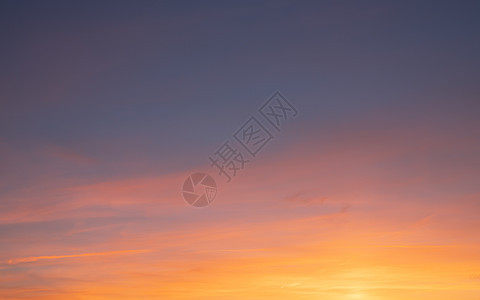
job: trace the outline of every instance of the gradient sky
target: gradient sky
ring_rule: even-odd
[[[0,3],[0,299],[194,299],[199,300],[332,299],[480,299],[480,26],[479,1],[32,1],[9,1]],[[299,109],[299,116],[285,123],[272,141],[228,184],[209,164],[208,157],[244,123],[275,91],[280,91]],[[193,209],[183,200],[180,191],[185,178],[197,170],[212,174],[219,185],[216,200],[207,208]]]

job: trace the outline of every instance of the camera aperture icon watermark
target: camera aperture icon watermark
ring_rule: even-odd
[[[248,165],[267,144],[275,138],[274,132],[280,132],[284,122],[297,117],[298,111],[281,93],[277,91],[260,107],[256,113],[252,114],[244,124],[232,135],[233,139],[228,139],[209,156],[210,166],[215,169],[217,176],[222,177],[226,180],[226,183],[230,183],[236,175]],[[186,202],[195,207],[204,207],[211,204],[217,193],[217,186],[213,177],[205,173],[194,173],[186,179],[182,188],[182,194]]]
[[[217,186],[215,181],[209,174],[203,173],[198,172],[191,175],[186,179],[182,187],[182,194],[185,201],[192,206],[197,207],[203,207],[207,206],[212,203],[215,198],[217,191]]]

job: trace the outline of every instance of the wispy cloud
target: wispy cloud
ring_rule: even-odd
[[[153,250],[143,249],[139,250],[125,250],[115,251],[101,252],[87,253],[67,255],[45,256],[38,256],[18,258],[10,259],[6,261],[7,264],[12,265],[21,263],[34,262],[41,260],[49,260],[69,258],[87,257],[98,256],[120,255],[131,254],[138,254],[150,252]]]

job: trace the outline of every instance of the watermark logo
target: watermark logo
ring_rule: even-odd
[[[216,169],[217,176],[224,177],[227,183],[230,183],[237,173],[245,168],[270,141],[274,139],[276,133],[280,132],[284,122],[297,117],[299,111],[279,92],[275,92],[255,113],[251,115],[245,123],[232,135],[233,139],[227,139],[209,158],[210,166]],[[210,176],[204,173],[196,173],[187,178],[183,186],[182,193],[186,202],[195,207],[204,207],[209,205],[215,197],[217,192],[217,188],[214,179]],[[199,184],[204,189],[204,193],[195,190]]]
[[[182,194],[185,201],[192,206],[197,207],[204,207],[209,205],[214,199],[216,195],[217,191],[217,186],[215,180],[208,174],[199,172],[191,175],[186,179],[182,187]]]

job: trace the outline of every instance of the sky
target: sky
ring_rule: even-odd
[[[480,83],[480,3],[474,1],[21,1],[6,0],[0,4],[0,299],[193,299],[197,300],[342,299],[466,299],[480,299]],[[204,173],[214,179],[217,193],[207,207],[192,207],[183,197],[184,183],[195,173]],[[253,156],[234,137],[253,116],[273,137]],[[277,130],[259,111],[271,99],[285,99],[291,105]],[[235,150],[236,162],[244,158],[245,165],[236,172],[211,165],[227,141]]]

